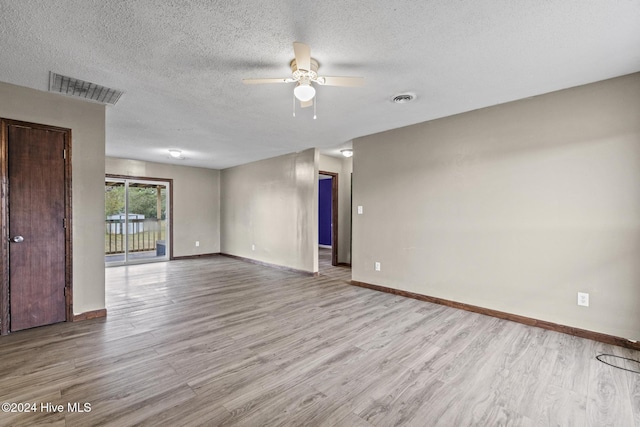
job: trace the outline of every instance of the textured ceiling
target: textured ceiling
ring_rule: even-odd
[[[335,153],[353,138],[419,122],[640,71],[640,0],[471,0],[267,1],[235,2],[211,0],[110,0],[0,0],[0,81],[47,91],[49,70],[126,92],[115,106],[107,107],[106,155],[219,169],[312,147]],[[297,118],[292,117],[292,85],[282,84],[243,86],[242,78],[288,77],[293,41],[306,42],[320,64],[319,75],[365,76],[364,88],[319,87],[317,91],[317,120],[312,120],[312,109],[298,110]],[[391,96],[410,91],[418,95],[414,103],[400,105],[390,102]],[[168,148],[182,148],[185,160],[168,159]]]

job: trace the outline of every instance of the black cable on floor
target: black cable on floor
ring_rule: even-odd
[[[609,363],[601,358],[604,356],[606,356],[624,360],[634,362],[640,366],[640,361],[638,361],[634,359],[627,358],[610,354],[601,354],[597,356],[596,355],[596,359],[601,362],[612,367],[634,373],[640,374],[640,370],[634,370],[625,368]]]

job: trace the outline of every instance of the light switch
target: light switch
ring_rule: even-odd
[[[364,214],[363,213],[363,206],[358,206],[357,209],[357,213],[360,215]]]

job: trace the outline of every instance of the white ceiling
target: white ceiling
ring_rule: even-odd
[[[640,71],[640,0],[359,0],[289,1],[151,0],[0,0],[0,81],[47,91],[49,70],[125,91],[118,104],[107,108],[106,155],[219,169],[317,146],[335,154],[354,138],[419,122]],[[366,83],[362,88],[321,87],[317,88],[317,120],[312,119],[312,109],[298,110],[297,118],[292,117],[292,85],[282,84],[243,86],[242,78],[288,77],[293,41],[307,42],[320,65],[319,75],[364,76]],[[389,98],[404,91],[418,94],[415,103],[394,105]],[[168,159],[168,148],[182,148],[185,160]]]

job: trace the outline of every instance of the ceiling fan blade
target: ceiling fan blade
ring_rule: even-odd
[[[298,42],[294,42],[293,44],[296,63],[297,68],[309,71],[311,70],[311,60],[310,47],[304,43]]]
[[[246,84],[256,84],[275,83],[288,83],[290,79],[288,78],[261,78],[259,79],[243,79],[243,83]]]
[[[364,85],[364,77],[348,77],[326,76],[316,78],[316,82],[321,85],[334,86],[344,86],[355,87]]]
[[[300,106],[301,108],[305,108],[313,106],[313,99],[311,99],[311,100],[303,102],[304,101],[300,101]]]

